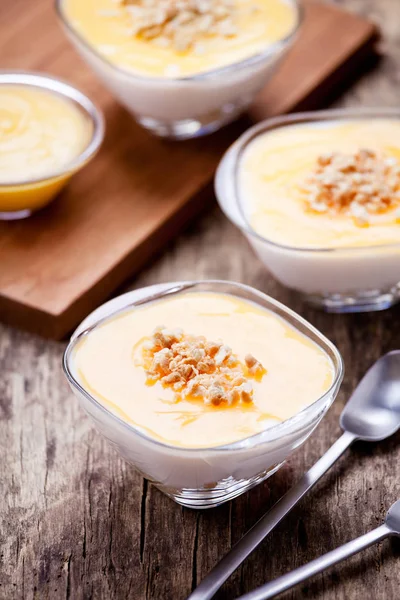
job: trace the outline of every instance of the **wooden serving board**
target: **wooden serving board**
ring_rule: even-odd
[[[104,146],[94,161],[83,170],[53,204],[26,221],[0,223],[0,320],[55,339],[64,336],[91,310],[108,296],[113,290],[151,258],[212,198],[211,185],[214,171],[224,150],[249,123],[247,117],[208,138],[183,142],[170,142],[154,138],[134,123],[130,115],[115,101],[73,51],[58,24],[51,1],[0,0],[0,55],[2,68],[35,69],[61,76],[79,87],[100,105],[106,116],[107,130]],[[249,113],[252,120],[259,120],[274,115],[321,106],[333,92],[337,93],[371,63],[378,34],[372,23],[334,7],[307,0],[305,4],[305,18],[299,38],[277,73],[262,92]]]

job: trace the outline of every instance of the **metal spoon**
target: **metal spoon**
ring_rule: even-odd
[[[210,572],[186,600],[210,600],[232,573],[249,555],[329,469],[355,440],[373,441],[373,442],[385,439],[395,433],[400,427],[400,350],[396,350],[380,358],[369,370],[356,388],[341,414],[340,425],[344,432],[325,454],[243,537]]]
[[[400,536],[400,501],[396,501],[391,507],[386,515],[385,523],[369,532],[306,564],[240,597],[238,600],[267,600],[285,591],[308,578],[337,563],[390,536]]]

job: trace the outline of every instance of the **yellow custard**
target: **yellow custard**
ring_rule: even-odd
[[[329,121],[308,124],[290,125],[261,134],[248,145],[241,159],[238,178],[240,198],[249,222],[254,230],[265,238],[276,243],[293,247],[356,247],[396,243],[400,243],[400,224],[398,211],[389,211],[371,215],[368,224],[363,226],[347,214],[320,214],[306,209],[302,189],[302,185],[314,167],[319,156],[329,153],[355,153],[360,149],[368,148],[400,162],[400,120],[385,118],[375,118],[368,120]]]
[[[93,134],[93,124],[90,118],[73,102],[57,94],[35,86],[19,84],[0,84],[0,212],[7,213],[24,210],[32,211],[46,204],[65,183],[70,175],[52,176],[66,168],[89,144]],[[36,184],[29,182],[39,180]]]
[[[330,387],[333,381],[333,366],[329,358],[320,348],[283,320],[255,304],[229,295],[209,292],[189,292],[133,309],[108,321],[91,332],[77,346],[73,359],[78,380],[87,391],[122,419],[134,425],[154,439],[179,447],[212,447],[226,444],[248,437],[292,416],[322,396]],[[138,342],[149,336],[156,326],[164,324],[172,329],[179,327],[192,334],[216,341],[220,338],[242,361],[249,352],[262,363],[267,373],[253,380],[253,402],[215,405],[206,403],[201,399],[177,398],[173,390],[160,384],[149,385],[146,372],[136,359]]]
[[[170,77],[188,76],[205,72],[232,64],[265,51],[270,45],[287,37],[295,28],[297,21],[297,11],[292,0],[236,0],[238,14],[237,35],[230,37],[209,36],[201,40],[201,53],[191,49],[181,52],[169,47],[161,47],[152,41],[132,35],[132,20],[126,6],[116,0],[63,0],[63,12],[76,31],[107,60],[117,66],[143,76]]]

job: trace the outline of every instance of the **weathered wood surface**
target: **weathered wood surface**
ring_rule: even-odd
[[[175,242],[157,261],[130,284],[134,287],[177,278],[223,277],[255,285],[298,310],[337,344],[346,360],[346,375],[340,396],[312,438],[273,478],[249,493],[219,508],[200,513],[180,508],[147,483],[102,440],[70,394],[60,368],[64,343],[50,342],[0,325],[0,433],[1,455],[0,480],[0,600],[52,599],[182,600],[225,551],[284,493],[294,479],[315,461],[339,435],[338,418],[345,401],[364,371],[383,353],[400,346],[399,320],[400,307],[378,314],[333,317],[307,308],[269,277],[242,237],[215,208]],[[388,506],[399,496],[400,434],[379,445],[357,444],[229,580],[217,598],[228,600],[319,555],[380,523]],[[386,541],[281,597],[285,600],[397,600],[400,596],[400,543]],[[398,71],[400,66],[400,2],[396,0],[346,0],[341,4],[377,19],[385,34],[385,57],[378,70],[362,79],[341,101],[340,105],[399,105]],[[14,0],[13,9],[20,17],[23,0]],[[17,25],[8,35],[17,35]]]

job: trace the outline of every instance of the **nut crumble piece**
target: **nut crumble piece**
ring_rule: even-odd
[[[143,361],[142,365],[146,370],[148,384],[152,385],[158,381],[165,387],[171,387],[176,394],[176,399],[182,398],[191,399],[202,399],[205,404],[219,405],[223,403],[230,405],[238,402],[249,403],[253,401],[253,387],[250,379],[261,380],[266,371],[259,361],[250,354],[246,355],[243,364],[229,347],[220,342],[209,342],[202,336],[187,335],[180,329],[170,330],[162,326],[156,328],[151,337],[143,341],[141,347]]]
[[[265,373],[266,372],[264,368],[260,362],[253,356],[251,354],[247,354],[245,357],[245,363],[247,367],[249,372],[253,377],[262,379],[262,377]]]
[[[333,215],[344,214],[351,215],[359,226],[368,225],[372,216],[400,207],[400,164],[395,158],[382,155],[368,149],[361,149],[351,154],[335,153],[320,155],[313,171],[301,187],[307,196],[306,201],[307,207],[314,212]]]
[[[130,14],[132,26],[130,33],[134,36],[139,36],[144,39],[154,41],[159,47],[172,47],[178,51],[185,51],[191,49],[201,55],[204,51],[201,41],[207,37],[216,36],[223,38],[234,37],[237,33],[235,22],[237,9],[235,0],[118,0]]]

